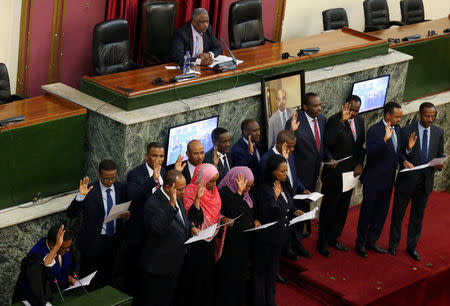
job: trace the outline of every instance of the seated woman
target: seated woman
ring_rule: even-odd
[[[277,221],[277,223],[270,227],[256,232],[255,237],[254,267],[253,290],[254,305],[262,306],[267,305],[276,305],[275,296],[276,273],[278,272],[279,258],[281,253],[282,247],[286,242],[288,238],[288,227],[290,218],[303,214],[302,211],[294,209],[293,200],[293,191],[291,187],[287,182],[288,172],[287,164],[285,158],[280,155],[273,155],[268,158],[263,182],[259,187],[256,194],[257,214],[258,219],[263,224]]]
[[[222,203],[221,213],[225,216],[232,219],[239,217],[234,223],[233,227],[227,230],[223,249],[223,253],[217,264],[218,282],[216,298],[216,305],[242,305],[246,304],[246,281],[248,278],[248,260],[251,241],[253,232],[242,232],[260,225],[259,221],[255,219],[253,201],[249,194],[254,182],[254,177],[251,171],[248,167],[233,167],[222,180],[218,187]]]

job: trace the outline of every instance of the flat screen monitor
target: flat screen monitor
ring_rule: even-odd
[[[390,75],[386,75],[362,81],[356,82],[353,85],[352,91],[352,95],[358,95],[361,99],[360,113],[362,113],[378,109],[383,108],[386,99],[387,91],[389,83]]]
[[[213,146],[211,138],[211,133],[218,125],[218,116],[205,119],[170,128],[169,130],[168,139],[166,165],[171,165],[175,163],[180,153],[184,156],[183,160],[187,159],[186,153],[187,144],[192,140],[196,139],[202,142],[205,152],[209,151]]]

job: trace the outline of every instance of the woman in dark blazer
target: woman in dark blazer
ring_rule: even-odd
[[[275,225],[256,232],[255,239],[253,291],[254,305],[262,306],[267,305],[276,305],[275,296],[276,274],[278,272],[279,258],[281,253],[282,247],[288,239],[288,230],[289,220],[293,217],[303,214],[303,212],[294,208],[293,199],[293,191],[287,181],[288,174],[288,166],[285,159],[280,155],[273,155],[268,158],[263,182],[258,188],[256,195],[256,211],[258,220],[263,224],[278,221]]]

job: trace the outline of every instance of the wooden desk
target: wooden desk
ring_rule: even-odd
[[[444,91],[450,90],[450,61],[449,57],[450,51],[450,37],[449,33],[443,33],[443,29],[450,28],[450,20],[448,16],[440,19],[398,27],[394,27],[384,30],[367,33],[373,36],[384,39],[391,38],[401,38],[416,34],[421,34],[420,39],[407,42],[393,43],[389,46],[396,50],[410,55],[415,58],[409,63],[405,90],[404,95],[404,100],[411,100]],[[428,30],[433,30],[439,35],[427,37]]]
[[[175,100],[181,98],[190,97],[236,86],[259,82],[260,76],[302,69],[310,70],[372,56],[387,53],[387,45],[384,40],[349,28],[343,29],[294,40],[238,50],[234,51],[236,58],[245,61],[236,70],[218,73],[207,67],[200,67],[201,75],[195,79],[174,84],[156,85],[151,83],[158,77],[166,81],[181,73],[176,70],[168,70],[162,65],[102,76],[83,76],[81,87],[82,91],[126,110],[131,110]],[[296,55],[300,49],[316,46],[320,47],[319,53],[299,59]],[[294,58],[282,60],[281,54],[288,51]],[[132,89],[132,92],[123,91],[119,87]]]
[[[86,123],[86,109],[68,101],[50,94],[0,105],[0,120],[21,115],[25,115],[25,120],[0,129],[0,181],[0,209],[31,201],[36,197],[44,197],[76,189],[80,178],[83,174],[84,160],[84,150]]]

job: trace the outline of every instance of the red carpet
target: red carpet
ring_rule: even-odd
[[[359,205],[350,209],[346,225],[340,241],[351,249],[346,253],[330,248],[331,258],[325,258],[316,251],[317,231],[317,224],[313,225],[313,231],[312,236],[304,240],[305,247],[314,254],[310,260],[303,258],[296,262],[285,260],[282,265],[281,272],[291,280],[301,286],[301,291],[295,291],[295,285],[277,286],[277,298],[280,306],[287,305],[348,305],[450,305],[450,237],[448,232],[450,228],[450,194],[446,192],[433,192],[430,197],[425,214],[422,234],[417,249],[422,258],[420,262],[413,261],[405,251],[407,226],[409,218],[409,208],[405,216],[402,231],[402,240],[398,248],[396,257],[386,254],[380,254],[369,251],[368,259],[360,258],[354,250],[357,223],[359,215]],[[388,248],[391,213],[390,211],[379,243],[383,247]]]

